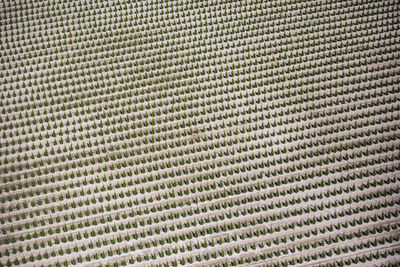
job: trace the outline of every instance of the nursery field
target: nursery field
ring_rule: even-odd
[[[400,256],[400,5],[398,0],[281,0],[216,1],[64,0],[37,1],[29,0],[0,0],[0,266],[321,266],[399,266]]]

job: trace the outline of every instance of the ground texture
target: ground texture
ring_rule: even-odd
[[[141,1],[131,0],[103,1],[99,0],[13,1],[2,0],[0,6],[0,266],[181,266],[314,266],[381,266],[396,265],[400,260],[400,162],[399,158],[400,138],[400,6],[398,1],[335,1],[286,0],[282,1]]]

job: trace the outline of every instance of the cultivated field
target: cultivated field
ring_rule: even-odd
[[[400,256],[400,7],[397,1],[325,1],[319,0],[243,1],[75,0],[1,0],[0,10],[0,266],[358,266],[397,266]]]

